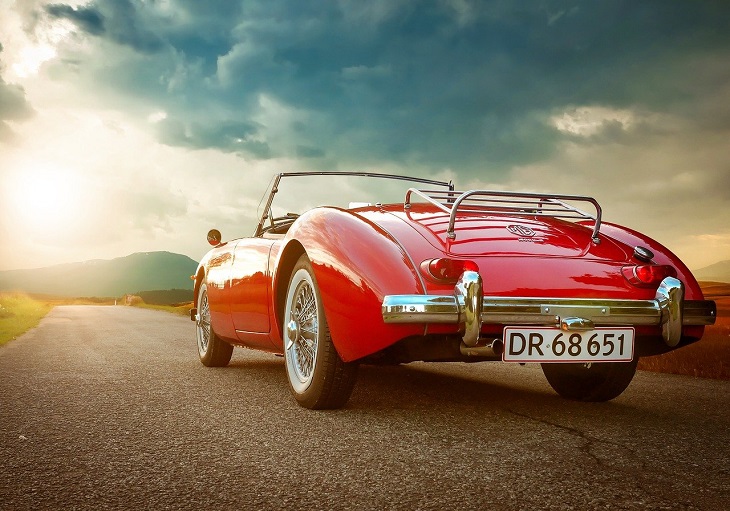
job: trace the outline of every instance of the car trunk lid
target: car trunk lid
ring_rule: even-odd
[[[448,235],[449,215],[422,205],[413,205],[410,211],[394,213],[404,222],[412,227],[432,245],[447,254],[460,257],[499,256],[534,257],[587,258],[607,260],[625,260],[627,256],[625,250],[608,237],[599,235],[599,244],[592,240],[593,229],[589,222],[570,222],[559,218],[531,215],[457,214],[453,240]]]

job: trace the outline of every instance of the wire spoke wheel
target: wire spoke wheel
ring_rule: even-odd
[[[220,338],[213,331],[211,316],[211,308],[206,284],[202,283],[198,293],[197,304],[196,331],[196,336],[199,358],[204,365],[210,367],[222,367],[228,365],[232,355],[233,346]]]
[[[317,355],[318,331],[317,304],[313,289],[307,280],[302,280],[298,285],[294,294],[294,302],[287,326],[289,337],[289,355],[295,373],[300,383],[304,386],[310,385],[313,374]]]
[[[198,309],[198,316],[196,320],[196,327],[197,341],[199,353],[203,357],[207,351],[210,341],[210,334],[211,330],[210,325],[210,310],[208,300],[207,293],[203,293],[201,297]]]
[[[318,409],[338,408],[344,405],[351,393],[356,379],[357,362],[346,363],[341,360],[333,344],[325,316],[321,297],[316,282],[311,264],[306,255],[302,255],[294,268],[290,280],[285,305],[283,331],[284,351],[287,376],[292,393],[299,404],[307,408]]]

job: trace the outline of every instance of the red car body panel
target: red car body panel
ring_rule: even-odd
[[[424,293],[422,281],[403,247],[387,231],[352,212],[333,208],[319,208],[304,215],[295,223],[287,234],[287,238],[296,239],[303,247],[312,264],[320,291],[332,339],[343,361],[355,360],[380,350],[407,336],[423,334],[423,327],[412,325],[385,325],[381,313],[381,304],[385,295],[397,293]]]
[[[204,274],[207,285],[210,304],[211,321],[217,334],[226,339],[236,339],[235,330],[232,320],[230,306],[230,296],[231,278],[230,271],[233,261],[233,250],[236,243],[226,243],[209,252],[201,263],[205,270]],[[196,282],[196,296],[199,285]]]
[[[420,271],[422,261],[442,257],[472,260],[484,278],[484,295],[506,297],[605,298],[648,300],[655,298],[656,288],[634,286],[621,274],[621,267],[640,264],[633,256],[634,247],[643,246],[655,253],[653,263],[672,266],[685,287],[685,299],[703,300],[702,291],[689,270],[675,255],[654,240],[618,225],[602,223],[598,245],[592,241],[592,226],[558,219],[521,215],[472,216],[457,215],[455,239],[447,237],[448,215],[428,204],[413,204],[409,210],[400,204],[349,210],[331,207],[316,208],[300,216],[283,235],[264,235],[227,242],[211,250],[199,265],[196,294],[202,281],[207,282],[211,306],[211,323],[216,334],[232,343],[270,351],[283,352],[282,329],[283,299],[294,260],[304,252],[312,263],[331,337],[340,357],[346,362],[372,355],[409,337],[440,333],[457,334],[459,325],[386,324],[380,311],[385,295],[453,294],[454,283],[438,283]],[[688,342],[701,338],[703,326],[685,326],[682,331]],[[638,327],[637,334],[661,337],[661,327]],[[514,225],[528,227],[533,234],[522,238],[509,230]],[[501,325],[483,325],[484,333],[499,333]]]

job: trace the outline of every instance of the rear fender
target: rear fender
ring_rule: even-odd
[[[663,265],[669,265],[675,268],[677,272],[677,277],[684,285],[684,300],[704,300],[704,295],[697,281],[685,264],[667,248],[658,242],[638,232],[616,224],[602,223],[600,232],[630,247],[642,246],[651,250],[654,255],[653,263]],[[690,342],[700,339],[704,332],[704,326],[684,326],[683,331],[683,343]]]
[[[388,233],[371,222],[349,211],[330,207],[314,209],[299,218],[287,234],[287,243],[281,254],[277,268],[289,268],[277,274],[277,324],[280,332],[286,294],[280,291],[287,288],[295,254],[306,253],[313,266],[332,340],[341,358],[347,362],[375,353],[409,335],[423,335],[423,325],[385,325],[382,316],[382,304],[384,296],[392,294],[423,294],[424,289],[417,271],[403,247]]]
[[[602,223],[600,232],[626,245],[630,248],[641,246],[648,248],[653,252],[655,257],[651,260],[656,264],[673,266],[677,271],[677,278],[683,282],[685,286],[685,299],[700,300],[704,299],[702,291],[697,281],[691,272],[681,260],[667,248],[658,242],[640,233],[616,224]],[[638,260],[636,264],[642,264]]]

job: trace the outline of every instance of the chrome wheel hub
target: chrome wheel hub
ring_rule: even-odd
[[[294,342],[299,338],[300,334],[300,329],[299,325],[295,319],[291,319],[286,326],[286,330],[288,342],[287,343],[287,349],[291,348]]]

